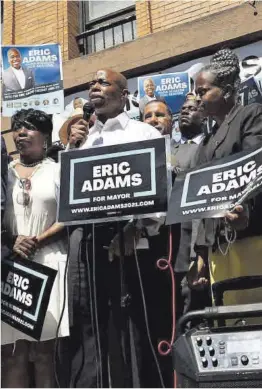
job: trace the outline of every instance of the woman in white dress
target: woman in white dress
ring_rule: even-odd
[[[47,387],[51,388],[55,386],[53,357],[55,340],[58,323],[62,312],[64,296],[64,281],[67,252],[62,224],[56,223],[58,174],[58,164],[45,157],[45,148],[47,136],[51,134],[52,124],[50,117],[42,111],[30,109],[17,112],[12,118],[12,126],[14,141],[20,155],[19,159],[12,162],[9,166],[8,177],[7,202],[5,216],[5,227],[13,242],[12,250],[23,258],[32,260],[55,269],[57,273],[51,294],[42,332],[41,340],[38,342],[7,324],[2,322],[1,334],[2,352],[2,387],[28,387],[32,378],[32,373],[29,369],[29,362],[34,364],[34,375],[33,379],[35,387]],[[59,337],[69,336],[67,300],[59,332]]]

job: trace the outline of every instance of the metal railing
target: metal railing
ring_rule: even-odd
[[[81,55],[85,55],[96,52],[136,39],[136,22],[135,7],[132,6],[120,11],[115,12],[100,18],[91,21],[85,24],[86,30],[77,36],[76,37],[80,52]]]

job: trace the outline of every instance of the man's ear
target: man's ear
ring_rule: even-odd
[[[122,90],[122,94],[126,99],[128,97],[129,93],[128,89],[124,89]]]

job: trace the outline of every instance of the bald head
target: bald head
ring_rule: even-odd
[[[127,80],[122,74],[115,71],[111,69],[102,69],[97,71],[95,75],[93,80],[89,84],[90,91],[89,94],[90,99],[94,105],[96,114],[99,120],[105,122],[108,118],[112,118],[123,112],[128,92],[127,89]]]
[[[112,80],[118,85],[121,90],[126,89],[127,89],[127,80],[123,74],[115,71],[111,69],[102,69],[97,71],[96,75],[100,74],[104,74]]]
[[[145,94],[149,96],[150,97],[154,97],[155,88],[155,84],[152,78],[149,78],[144,80],[144,88]]]
[[[21,65],[22,59],[21,55],[18,49],[14,48],[10,48],[7,53],[8,57],[8,61],[11,66],[16,69],[20,69]]]

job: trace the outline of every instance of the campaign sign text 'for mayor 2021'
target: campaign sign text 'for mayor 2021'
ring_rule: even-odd
[[[255,196],[262,191],[262,148],[256,148],[258,149],[241,152],[206,164],[177,176],[172,191],[169,202],[167,216],[167,224],[171,224],[178,223],[194,219],[221,217],[225,215],[226,211],[231,210],[237,204],[242,204],[247,200]]]
[[[56,275],[57,271],[53,269],[30,260],[26,260],[15,256],[7,260],[3,259],[1,263],[1,320],[6,323],[37,340],[40,339],[52,288]]]
[[[138,142],[98,147],[82,150],[74,150],[61,153],[61,180],[58,215],[58,220],[66,224],[89,223],[127,218],[131,216],[140,216],[155,213],[164,213],[167,209],[167,183],[166,138],[161,138]]]

